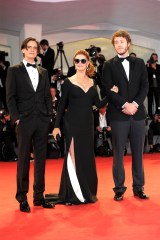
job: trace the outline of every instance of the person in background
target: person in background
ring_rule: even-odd
[[[94,111],[94,117],[95,135],[95,155],[99,155],[99,152],[102,152],[101,154],[103,155],[103,152],[108,151],[106,150],[110,150],[110,154],[111,154],[111,150],[112,148],[110,144],[112,142],[111,137],[111,128],[108,120],[107,111],[107,106],[104,106],[99,109],[100,110]],[[104,150],[104,151],[101,151],[101,149]],[[109,141],[108,140],[109,138]]]
[[[112,37],[112,43],[117,53],[117,56],[105,62],[103,69],[103,83],[105,87],[107,96],[109,100],[108,111],[108,116],[112,131],[113,159],[113,177],[115,185],[113,189],[115,194],[113,199],[117,201],[123,200],[123,196],[127,188],[124,184],[125,182],[125,172],[123,158],[125,146],[128,138],[130,142],[132,154],[132,159],[133,195],[141,199],[148,199],[148,196],[144,192],[144,176],[143,157],[143,153],[145,134],[145,121],[146,117],[144,105],[143,103],[148,93],[148,80],[146,68],[143,60],[142,59],[129,56],[129,48],[131,44],[131,38],[128,32],[124,30],[117,30]],[[112,89],[114,85],[116,89]]]
[[[6,109],[0,109],[0,147],[4,146],[7,148],[5,149],[0,149],[1,153],[4,150],[3,156],[0,156],[0,158],[2,157],[4,161],[17,161],[17,155],[15,151],[15,149],[13,143],[13,138],[12,140],[13,134],[13,124],[11,122],[10,117],[5,110]]]
[[[51,78],[53,70],[55,55],[54,49],[52,49],[49,45],[49,44],[48,40],[44,39],[43,38],[40,42],[41,50],[41,54],[39,54],[37,55],[41,58],[42,66],[43,68],[47,69],[48,73],[49,80],[49,84],[51,82]]]
[[[61,89],[65,79],[66,78],[61,69],[62,68],[60,68],[52,70],[54,71],[54,75],[53,73],[51,80],[51,85],[55,87],[57,91],[57,95],[56,95],[58,99],[59,100],[61,96]]]
[[[132,52],[128,55],[132,57],[137,57],[136,53]]]
[[[155,114],[150,124],[149,123],[148,136],[148,142],[150,147],[149,152],[149,153],[153,153],[155,151],[153,143],[153,136],[157,136],[156,135],[160,136],[160,111],[158,108],[158,110]]]
[[[5,58],[1,52],[0,55],[0,102],[2,103],[2,107],[7,111],[8,110],[6,102],[6,77],[8,68],[10,65],[11,64],[7,61],[5,61]]]
[[[160,106],[160,66],[158,63],[158,56],[156,53],[152,53],[149,60],[146,65],[148,74],[149,86],[149,91],[147,96],[148,98],[148,114],[151,119],[152,119],[153,115],[154,115],[153,112],[156,113],[154,112],[158,111],[158,107]],[[155,108],[153,104],[155,99]]]
[[[8,71],[6,84],[7,104],[12,121],[16,123],[16,128],[18,144],[18,155],[17,178],[17,187],[16,198],[19,203],[20,211],[25,212],[30,212],[30,207],[27,199],[27,195],[29,188],[29,178],[30,158],[31,146],[33,146],[34,154],[34,164],[33,205],[36,206],[41,206],[44,208],[50,208],[54,207],[50,203],[45,201],[44,197],[45,185],[45,167],[48,135],[50,120],[52,112],[52,106],[50,90],[50,86],[49,84],[47,70],[35,64],[35,60],[40,48],[39,42],[35,38],[29,37],[22,42],[21,49],[24,57],[22,62],[9,68]]]

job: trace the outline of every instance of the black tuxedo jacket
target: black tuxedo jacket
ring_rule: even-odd
[[[35,92],[32,83],[30,79],[27,71],[23,63],[21,62],[20,64],[10,67],[9,67],[7,75],[6,85],[7,99],[7,103],[10,114],[13,121],[15,122],[15,121],[31,114],[35,111],[37,112],[44,117],[51,116],[52,112],[52,104],[49,84],[47,70],[46,70],[41,67],[37,67],[39,74],[39,82],[37,88]]]
[[[124,68],[122,64],[119,60],[118,56],[117,56],[105,62],[103,68],[103,83],[105,87],[107,96],[109,100],[108,113],[109,120],[114,121],[123,121],[128,120],[131,116],[122,113],[122,107],[126,101],[130,103],[134,101],[139,105],[138,110],[134,116],[132,117],[136,120],[141,120],[146,118],[146,112],[143,103],[147,95],[148,91],[148,76],[145,64],[143,60],[138,58],[130,57],[130,62],[129,81],[128,81]],[[120,90],[116,93],[110,90],[115,84],[118,88]]]

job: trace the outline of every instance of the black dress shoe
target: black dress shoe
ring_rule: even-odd
[[[30,207],[27,201],[26,200],[21,202],[20,203],[20,211],[25,212],[30,212]]]
[[[141,199],[149,199],[149,197],[141,190],[137,192],[134,192],[134,196],[135,196]]]
[[[35,207],[36,206],[42,206],[44,208],[54,208],[55,206],[55,204],[52,204],[48,202],[46,202],[44,198],[39,200],[34,199],[33,203]]]
[[[123,194],[125,193],[121,192],[116,192],[118,193],[115,193],[114,199],[115,201],[119,201],[123,200]]]
[[[72,206],[73,204],[74,203],[66,202],[65,205],[68,206]]]

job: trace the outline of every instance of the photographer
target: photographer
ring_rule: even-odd
[[[59,99],[57,97],[57,90],[54,85],[53,82],[50,87],[50,90],[52,98],[52,111],[51,122],[49,131],[48,148],[48,156],[49,158],[50,152],[50,150],[53,154],[51,154],[53,158],[63,157],[64,155],[64,140],[63,123],[63,119],[62,119],[60,127],[61,131],[61,138],[60,138],[57,143],[53,138],[52,134],[51,134],[54,128],[55,123],[56,119],[58,105],[59,103]],[[55,155],[53,152],[53,150],[56,150]]]
[[[66,78],[63,74],[61,69],[59,67],[58,69],[54,69],[53,72],[53,74],[51,80],[51,85],[55,87],[57,91],[56,98],[57,96],[58,100],[60,99],[61,95],[61,87],[64,82],[65,77]]]
[[[160,110],[158,110],[154,116],[152,121],[151,122],[149,126],[148,135],[148,140],[150,147],[149,153],[152,153],[157,151],[156,148],[155,144],[154,146],[153,143],[153,136],[158,135],[160,135]]]
[[[111,139],[111,128],[108,121],[107,116],[107,106],[103,106],[105,107],[102,107],[98,110],[94,112],[94,117],[95,135],[95,155],[104,156],[111,156],[112,154],[111,148],[109,143],[108,140],[109,138],[110,143],[112,142]]]
[[[100,94],[101,98],[104,98],[106,95],[104,87],[102,83],[102,72],[103,64],[105,60],[105,59],[104,55],[100,54],[101,50],[101,48],[99,47],[93,46],[95,45],[89,45],[91,46],[87,49],[85,49],[89,54],[91,60],[95,68],[95,72],[94,73],[93,78],[95,82],[98,86],[100,90]],[[99,63],[97,67],[97,62]]]
[[[6,80],[7,70],[10,64],[8,61],[5,61],[5,56],[9,56],[7,55],[9,54],[3,51],[0,51],[0,101],[2,104],[3,108],[7,109],[6,98]]]
[[[146,65],[148,73],[149,87],[149,91],[147,96],[148,98],[148,114],[151,119],[152,119],[153,115],[153,112],[152,114],[154,99],[156,105],[154,111],[158,111],[158,107],[160,106],[160,66],[158,63],[157,65],[158,59],[158,55],[156,53],[152,53],[152,54]]]
[[[7,115],[4,109],[1,109],[0,112],[0,159],[6,161],[17,161],[17,155],[16,155],[12,141],[13,129],[13,127],[10,120],[10,116]]]

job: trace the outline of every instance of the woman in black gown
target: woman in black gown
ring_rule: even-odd
[[[62,96],[58,108],[55,126],[53,133],[54,138],[56,138],[57,134],[61,135],[60,129],[60,122],[63,116],[64,120],[64,130],[66,145],[66,151],[62,173],[59,193],[58,197],[60,202],[66,204],[66,205],[86,203],[93,203],[97,201],[97,186],[98,182],[96,168],[94,152],[94,125],[93,110],[92,106],[94,105],[99,108],[107,103],[107,97],[100,101],[96,87],[92,78],[90,78],[94,73],[94,67],[89,58],[89,54],[84,50],[80,50],[75,53],[74,60],[76,70],[76,74],[65,80],[62,86]]]

